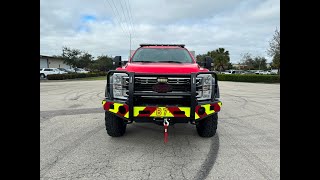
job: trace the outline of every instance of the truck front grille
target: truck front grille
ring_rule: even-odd
[[[173,77],[169,77],[168,76],[166,85],[167,84],[172,87],[170,92],[182,92],[186,93],[191,91],[190,78]],[[137,92],[154,92],[153,87],[154,85],[158,84],[158,82],[157,77],[135,77],[134,91]]]

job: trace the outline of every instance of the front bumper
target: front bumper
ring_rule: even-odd
[[[211,71],[186,74],[145,74],[112,70],[107,73],[107,81],[105,97],[106,97],[102,102],[104,110],[112,113],[130,123],[134,121],[137,122],[154,122],[151,120],[160,120],[167,117],[172,122],[190,122],[193,124],[204,118],[212,115],[220,111],[222,103],[218,100],[219,96],[218,78],[216,73]],[[160,77],[158,76],[173,77],[179,77],[190,78],[190,91],[186,91],[185,93],[178,92],[170,93],[165,93],[135,92],[135,77]],[[128,98],[126,101],[113,98],[112,91],[110,91],[111,87],[110,78],[113,73],[126,73],[129,79],[128,86]],[[196,77],[201,74],[212,74],[214,77],[214,82],[212,85],[212,94],[213,100],[203,101],[198,101],[196,98]],[[137,104],[135,98],[144,96],[154,97],[165,96],[181,96],[190,99],[190,104],[188,103],[182,106],[170,106],[165,104],[157,105],[157,102],[148,104],[149,105],[141,103]]]
[[[129,105],[123,102],[113,101],[107,99],[103,99],[102,103],[104,110],[114,114],[119,117],[129,122],[137,121],[138,122],[142,120],[145,122],[151,121],[150,122],[156,118],[169,118],[173,120],[176,119],[178,124],[180,120],[184,119],[182,122],[188,121],[195,122],[214,114],[220,111],[223,102],[217,100],[208,102],[199,103],[194,108],[188,107],[166,106],[135,106],[131,109],[133,109],[133,115],[130,120]],[[191,117],[192,113],[194,114],[194,118]],[[191,109],[195,109],[195,111],[191,112]]]

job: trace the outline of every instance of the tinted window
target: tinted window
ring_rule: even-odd
[[[51,71],[51,69],[44,69],[44,71]]]
[[[164,62],[169,61],[185,63],[192,63],[192,59],[188,52],[184,49],[168,49],[148,48],[140,48],[142,49],[138,49],[132,59],[132,62]]]

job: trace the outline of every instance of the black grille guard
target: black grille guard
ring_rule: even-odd
[[[129,79],[129,95],[127,103],[128,103],[129,107],[129,119],[133,119],[134,96],[189,96],[191,97],[190,112],[194,112],[197,104],[196,93],[196,77],[200,74],[209,74],[213,75],[215,80],[214,84],[211,85],[214,86],[214,91],[212,91],[212,96],[211,96],[213,100],[217,97],[218,91],[218,78],[217,74],[213,71],[204,72],[200,72],[187,74],[148,74],[138,73],[123,71],[114,70],[110,70],[107,74],[107,81],[105,93],[105,96],[107,99],[114,100],[110,93],[110,76],[114,74],[115,73],[124,73],[128,75]],[[191,82],[191,92],[189,93],[135,93],[134,90],[134,82],[135,76],[144,77],[156,77],[160,76],[173,77],[186,77],[190,78]],[[195,117],[194,113],[191,113],[191,118],[194,119]]]

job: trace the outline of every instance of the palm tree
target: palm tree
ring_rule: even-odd
[[[208,52],[207,55],[211,56],[213,58],[214,64],[214,69],[219,69],[220,73],[222,68],[224,70],[225,70],[224,66],[227,66],[230,61],[229,51],[225,51],[225,49],[223,48],[219,48],[214,51]]]

